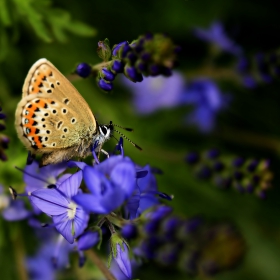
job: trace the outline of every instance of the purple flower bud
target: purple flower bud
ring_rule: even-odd
[[[128,52],[130,53],[127,53],[126,57],[132,65],[133,64],[134,64],[137,59],[136,53],[135,55],[133,52]]]
[[[3,113],[0,113],[0,119],[5,119],[6,117],[7,116]]]
[[[147,52],[143,53],[141,56],[141,60],[145,61],[143,62],[148,62],[151,58],[151,54]]]
[[[199,154],[195,152],[192,152],[188,153],[185,159],[188,164],[196,164],[199,160]]]
[[[149,72],[151,76],[155,76],[159,75],[160,71],[160,67],[158,65],[154,64],[155,65],[151,65],[149,68]]]
[[[147,214],[148,218],[151,220],[156,221],[160,220],[164,218],[172,212],[172,208],[168,206],[162,205],[158,207],[154,210],[154,211]]]
[[[123,244],[117,244],[116,247],[116,255],[113,255],[115,260],[117,263],[119,267],[124,274],[124,275],[130,279],[131,279],[132,273],[131,269],[131,265],[129,257],[129,250],[125,242],[121,243]]]
[[[107,68],[103,68],[101,71],[103,78],[108,81],[113,81],[115,79],[115,75],[109,70]]]
[[[237,167],[241,167],[244,163],[244,159],[240,157],[236,158],[235,158],[232,163],[233,165],[233,166]]]
[[[219,157],[220,153],[220,151],[216,149],[212,149],[208,151],[207,152],[207,157],[210,159],[215,159]]]
[[[247,76],[243,77],[243,85],[248,88],[255,88],[257,84],[256,80],[251,76],[249,75],[245,75]]]
[[[123,41],[125,42],[122,42],[118,44],[113,47],[112,54],[114,57],[118,57],[122,58],[126,56],[127,52],[131,49],[127,41]]]
[[[163,230],[165,237],[167,237],[169,239],[173,238],[177,231],[179,224],[180,226],[181,221],[176,217],[170,217],[164,222],[163,226]]]
[[[98,44],[97,53],[100,58],[104,61],[109,61],[109,60],[111,56],[111,52],[109,40],[107,38],[103,41],[99,41]]]
[[[8,137],[3,135],[2,137],[1,135],[0,141],[0,145],[1,145],[3,149],[7,149],[8,147],[8,143],[9,145],[10,139]]]
[[[1,151],[0,152],[0,160],[5,161],[7,161],[7,157],[5,153]]]
[[[253,186],[250,182],[246,187],[246,191],[249,193],[252,193],[253,192],[255,188],[254,185]]]
[[[80,63],[76,68],[76,72],[79,76],[84,78],[88,77],[91,73],[91,66],[89,64],[85,63]]]
[[[133,224],[125,224],[122,228],[121,233],[124,238],[128,240],[131,239],[133,239],[137,237],[138,233],[137,227]]]
[[[100,239],[99,234],[96,230],[95,232],[90,231],[86,231],[80,236],[77,243],[78,243],[78,250],[87,250],[94,246],[98,243]]]
[[[125,68],[125,74],[127,78],[134,82],[141,82],[143,81],[143,77],[142,74],[141,74],[137,71],[135,67],[126,65]]]
[[[249,67],[249,63],[248,59],[244,57],[240,57],[237,63],[237,71],[242,74],[243,73],[247,71]]]
[[[107,82],[103,79],[102,78],[98,81],[98,85],[102,90],[107,91],[111,91],[113,88],[113,84],[109,82]]]
[[[124,66],[124,64],[119,60],[114,60],[112,66],[112,68],[111,69],[117,73],[119,73],[123,72]]]
[[[248,164],[247,169],[249,172],[254,172],[256,169],[259,163],[259,161],[257,160],[253,160]]]
[[[198,172],[198,177],[202,179],[209,179],[211,177],[212,173],[211,169],[207,166],[202,166]]]
[[[147,70],[147,64],[140,60],[141,61],[137,61],[135,65],[136,68],[141,72],[146,72]]]
[[[260,190],[257,194],[258,197],[262,199],[266,199],[266,192],[264,190]]]

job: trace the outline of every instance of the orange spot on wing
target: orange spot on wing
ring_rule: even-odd
[[[39,139],[39,136],[34,136],[33,142],[34,140],[35,144],[38,148],[42,148],[43,147]]]

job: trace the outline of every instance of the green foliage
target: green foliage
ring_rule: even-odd
[[[20,29],[22,24],[26,28],[32,30],[40,40],[49,43],[55,40],[64,43],[68,40],[67,32],[80,36],[88,37],[96,35],[96,30],[90,26],[77,20],[72,20],[70,13],[62,9],[52,7],[52,2],[48,0],[10,0],[12,1],[4,0],[0,0],[0,46],[1,50],[0,57],[0,62],[6,58],[11,47],[19,38]],[[13,36],[8,36],[8,34],[13,34]]]

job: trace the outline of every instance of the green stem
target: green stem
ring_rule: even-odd
[[[108,269],[106,266],[99,257],[94,250],[88,250],[86,253],[87,257],[97,266],[106,278],[108,280],[117,280],[114,276]]]

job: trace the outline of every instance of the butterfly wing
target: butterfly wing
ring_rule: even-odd
[[[70,158],[75,155],[84,156],[85,151],[91,143],[93,135],[96,133],[96,121],[87,103],[74,87],[50,62],[45,59],[40,59],[31,67],[23,86],[23,97],[18,106],[16,112],[16,127],[19,137],[27,148],[34,153],[52,154],[56,154],[56,158],[44,164],[58,162]]]

